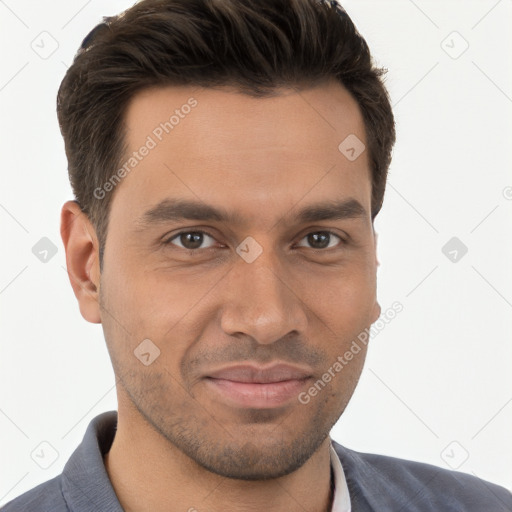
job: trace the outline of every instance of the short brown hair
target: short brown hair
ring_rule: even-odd
[[[59,88],[57,100],[58,119],[65,144],[70,181],[76,200],[95,228],[99,240],[100,268],[108,226],[109,209],[113,193],[98,200],[93,191],[105,183],[121,163],[125,150],[123,116],[129,102],[137,92],[153,86],[188,85],[204,87],[233,86],[242,93],[258,97],[273,95],[280,86],[306,88],[335,78],[350,92],[359,105],[364,120],[372,174],[372,221],[381,209],[395,135],[395,123],[388,95],[382,79],[387,70],[375,67],[368,46],[343,8],[333,0],[143,0],[117,16],[107,17],[86,36]]]

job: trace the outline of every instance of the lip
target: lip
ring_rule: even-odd
[[[229,405],[236,407],[249,408],[269,408],[281,406],[297,396],[305,385],[312,377],[311,371],[307,369],[280,363],[267,367],[248,365],[237,365],[220,369],[209,373],[204,380],[209,389]]]
[[[308,369],[283,363],[275,363],[270,366],[263,367],[255,365],[243,364],[239,364],[227,367],[208,373],[207,377],[247,383],[257,383],[261,384],[268,383],[274,383],[289,380],[300,380],[312,376],[312,372]]]

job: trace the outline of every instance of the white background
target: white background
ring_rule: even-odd
[[[331,433],[333,438],[350,448],[422,461],[467,472],[510,488],[512,483],[512,285],[512,206],[511,143],[512,137],[511,0],[443,1],[416,0],[378,1],[347,0],[343,4],[370,46],[378,64],[388,68],[387,84],[394,104],[398,136],[383,209],[375,223],[379,238],[379,298],[383,311],[397,300],[405,309],[372,340],[365,369],[351,403]],[[130,1],[1,0],[0,5],[0,49],[1,164],[0,219],[2,243],[0,273],[0,505],[60,472],[94,415],[117,408],[113,373],[100,326],[87,323],[81,316],[69,282],[59,230],[60,205],[72,197],[63,145],[54,111],[57,88],[84,36],[106,15],[113,15],[131,5]],[[40,238],[47,237],[57,246],[57,254],[44,264],[31,251]],[[469,249],[457,262],[450,261],[441,248],[455,236]],[[59,455],[47,469],[41,468],[30,455],[44,450],[50,463],[53,451],[42,441],[50,444]],[[43,59],[32,48],[48,51],[58,44],[57,51]]]

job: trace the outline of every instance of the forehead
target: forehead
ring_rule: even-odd
[[[152,88],[137,94],[130,103],[125,114],[125,141],[128,149],[125,161],[136,159],[115,191],[114,201],[119,208],[130,203],[130,211],[125,211],[124,215],[140,215],[148,206],[155,205],[169,196],[187,198],[219,205],[229,203],[232,209],[249,218],[256,212],[260,219],[273,214],[277,204],[285,210],[302,198],[316,202],[320,199],[337,200],[349,197],[355,198],[369,210],[371,193],[371,178],[366,149],[356,160],[350,160],[338,148],[345,141],[359,140],[362,148],[366,143],[364,123],[357,103],[340,84],[330,83],[307,90],[282,89],[277,96],[256,98],[225,88],[218,89],[185,87]]]

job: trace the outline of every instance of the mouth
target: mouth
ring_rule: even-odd
[[[211,392],[228,405],[239,408],[269,408],[282,406],[296,398],[301,391],[312,378],[311,372],[307,369],[297,367],[284,364],[279,364],[266,368],[250,365],[238,365],[212,372],[205,378],[205,382]]]

